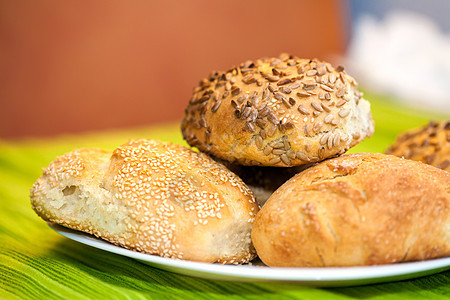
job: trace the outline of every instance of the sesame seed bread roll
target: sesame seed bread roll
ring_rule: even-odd
[[[268,200],[256,217],[252,231],[252,239],[258,255],[264,263],[270,266],[287,267],[332,267],[386,264],[431,259],[450,255],[450,173],[422,163],[382,154],[362,154],[347,155],[324,161],[296,175],[278,189]]]
[[[399,135],[394,143],[386,151],[386,153],[409,159],[423,162],[444,170],[450,172],[450,120],[438,122],[430,121],[427,125],[420,128],[407,131]]]
[[[131,141],[110,152],[98,149],[82,149],[73,151],[55,159],[43,172],[42,176],[35,182],[31,191],[31,199],[32,207],[40,217],[49,222],[53,222],[72,229],[89,233],[115,244],[136,251],[178,259],[229,264],[245,263],[255,257],[255,252],[251,242],[250,232],[255,215],[259,209],[250,190],[236,175],[204,154],[194,152],[182,146],[151,140],[140,139]]]
[[[182,122],[182,133],[188,143],[202,151],[228,161],[244,165],[288,167],[312,163],[341,154],[371,135],[374,131],[374,124],[372,120],[369,103],[362,98],[362,93],[357,90],[357,84],[353,78],[346,74],[343,67],[334,68],[329,63],[316,60],[302,59],[288,55],[282,55],[278,58],[265,58],[246,62],[225,72],[213,72],[209,77],[202,80],[190,100]]]

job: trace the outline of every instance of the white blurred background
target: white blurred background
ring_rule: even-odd
[[[351,16],[351,34],[345,58],[345,64],[350,74],[357,78],[361,87],[369,91],[386,94],[410,105],[430,110],[437,110],[444,113],[450,113],[450,0],[432,0],[428,1],[412,0],[393,0],[365,1],[351,0],[350,4]]]

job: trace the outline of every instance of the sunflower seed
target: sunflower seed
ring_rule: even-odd
[[[268,155],[271,153],[272,153],[273,148],[269,146],[266,146],[263,150],[263,154],[267,156]]]
[[[282,92],[286,94],[289,94],[293,91],[288,87],[281,87],[280,91],[281,89],[281,93]]]
[[[317,86],[318,85],[314,83],[312,84],[304,84],[303,89],[303,90],[308,91],[315,89]]]
[[[321,105],[324,111],[325,110],[326,112],[330,112],[331,110],[327,105],[322,102]]]
[[[266,132],[263,128],[260,132],[261,137],[264,139],[266,139],[267,135],[266,136]]]
[[[309,115],[310,113],[310,112],[306,107],[301,104],[300,104],[298,108],[299,112],[305,115]]]
[[[280,162],[282,160],[278,157],[274,157],[276,158],[273,158],[269,160],[269,164],[274,165]]]
[[[257,125],[261,128],[264,128],[266,124],[266,121],[262,120],[264,119],[257,118],[255,121]]]
[[[286,153],[286,154],[290,159],[294,160],[296,157],[296,155],[294,151],[292,150],[288,150]]]
[[[266,116],[270,113],[270,108],[267,107],[263,108],[263,109],[259,111],[259,116],[262,118]]]
[[[275,124],[275,125],[279,123],[279,121],[277,117],[272,113],[269,113],[267,117],[267,118],[271,123]]]
[[[334,139],[333,135],[330,135],[327,141],[327,145],[328,149],[329,149],[331,150],[333,146],[333,137]]]
[[[328,92],[333,92],[334,90],[328,86],[323,84],[321,84],[320,87],[324,90]]]
[[[314,132],[318,132],[322,127],[323,126],[323,122],[319,122],[321,121],[317,122],[316,122],[313,127]]]
[[[322,112],[323,110],[323,109],[317,102],[313,101],[312,100],[311,105],[315,110]]]
[[[275,124],[274,126],[272,126],[268,128],[266,133],[268,137],[272,137],[275,134],[277,127]]]
[[[277,87],[270,85],[268,87],[269,91],[273,93],[278,91],[278,87]]]
[[[283,149],[273,149],[272,152],[274,155],[280,155],[285,153],[286,151]]]
[[[344,96],[345,92],[345,88],[341,88],[337,90],[336,95],[339,99],[340,98]]]
[[[339,145],[340,143],[341,137],[340,139],[340,135],[341,134],[337,133],[334,135],[333,142],[333,147],[335,147]]]
[[[321,148],[319,148],[318,152],[318,156],[320,160],[324,159],[325,155],[325,148],[323,147]]]
[[[289,157],[288,157],[286,153],[284,153],[280,155],[280,157],[281,161],[287,165],[291,165],[291,161]]]
[[[211,109],[212,112],[216,112],[219,108],[222,102],[221,100],[217,102],[216,102],[212,108]]]
[[[283,95],[279,93],[274,93],[274,97],[278,100],[283,101],[281,100],[286,100],[284,96],[285,95]]]
[[[301,84],[297,82],[298,83],[295,83],[289,86],[290,89],[293,90],[298,88],[298,86],[299,88]]]
[[[317,70],[310,70],[306,72],[306,76],[314,76],[318,73]]]
[[[280,80],[281,79],[277,76],[273,76],[269,74],[267,74],[266,76],[265,74],[265,77],[268,81],[272,82],[276,82]]]
[[[259,135],[258,134],[255,138],[255,143],[258,149],[261,150],[263,146],[263,138]]]
[[[256,77],[255,79],[254,74],[251,74],[247,76],[242,79],[243,82],[247,84],[250,84],[256,81]]]
[[[341,109],[338,114],[339,114],[340,117],[344,118],[349,115],[350,111],[350,110],[345,109]]]
[[[335,70],[337,71],[335,72],[340,72],[344,71],[344,67],[340,65],[338,65]]]
[[[297,152],[296,153],[296,158],[297,158],[303,161],[309,162],[310,160],[306,154],[303,152],[299,151]]]
[[[290,83],[291,83],[291,79],[287,78],[282,80],[281,80],[277,82],[278,87],[279,86],[284,85]]]
[[[331,134],[330,132],[329,132],[325,134],[321,137],[320,142],[321,146],[322,145],[326,144]]]
[[[333,114],[328,114],[324,119],[324,123],[328,124],[332,122],[330,121],[332,121],[334,117]]]
[[[252,109],[251,108],[251,107],[246,106],[241,115],[241,119],[245,119],[249,117],[250,114]]]
[[[312,95],[306,92],[297,92],[297,96],[300,97],[308,97]]]
[[[344,100],[340,100],[336,103],[336,107],[338,107],[342,106],[347,102]]]
[[[251,133],[253,133],[255,130],[255,125],[254,127],[253,123],[249,122],[246,122],[245,127],[245,129]]]

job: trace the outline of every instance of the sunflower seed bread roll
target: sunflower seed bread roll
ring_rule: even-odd
[[[431,259],[450,255],[450,173],[422,163],[382,154],[351,154],[324,161],[296,175],[279,188],[268,200],[257,215],[252,231],[252,240],[259,256],[264,263],[270,266],[289,267],[330,267],[386,264]]]
[[[303,59],[290,55],[284,54],[277,58],[265,58],[246,62],[225,72],[213,72],[196,87],[188,105],[182,123],[182,133],[187,142],[201,151],[230,162],[245,165],[288,167],[312,163],[341,154],[371,135],[374,130],[369,104],[358,90],[356,81],[344,71],[342,66],[334,68],[331,64],[314,59]]]
[[[394,143],[386,151],[386,153],[425,163],[450,172],[450,120],[438,122],[432,121],[420,128],[409,130],[399,135]]]
[[[46,221],[56,223],[69,228],[89,233],[115,244],[136,251],[178,259],[229,264],[245,263],[255,257],[255,252],[251,242],[250,232],[254,218],[259,209],[250,190],[238,177],[204,154],[194,152],[184,147],[154,140],[141,139],[128,142],[111,152],[99,149],[82,149],[73,151],[55,159],[44,171],[42,176],[35,182],[31,191],[31,204],[36,213]]]

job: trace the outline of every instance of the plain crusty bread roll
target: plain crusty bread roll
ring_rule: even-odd
[[[236,175],[204,154],[194,152],[182,146],[151,140],[140,139],[131,141],[115,149],[113,153],[98,149],[82,149],[73,151],[55,159],[44,171],[31,190],[31,202],[33,208],[44,220],[89,233],[126,248],[146,253],[180,259],[209,262],[228,263],[245,263],[255,257],[255,252],[251,243],[250,232],[255,215],[259,209],[250,190]]]
[[[409,130],[400,134],[394,143],[387,149],[386,153],[409,159],[423,162],[444,170],[450,171],[450,120],[438,122],[432,121],[420,128]]]
[[[322,267],[385,264],[436,258],[450,255],[450,173],[422,163],[382,154],[350,154],[322,162],[296,175],[278,189],[269,199],[258,214],[252,228],[252,240],[259,256],[264,263],[270,266],[291,267]]]
[[[246,62],[225,72],[214,72],[207,78],[203,79],[195,90],[186,110],[182,123],[182,133],[187,142],[201,151],[230,162],[245,165],[288,167],[312,163],[341,154],[371,135],[374,130],[369,104],[358,90],[356,81],[344,71],[342,66],[334,68],[331,64],[314,59],[303,59],[285,54],[277,58],[265,58]]]

